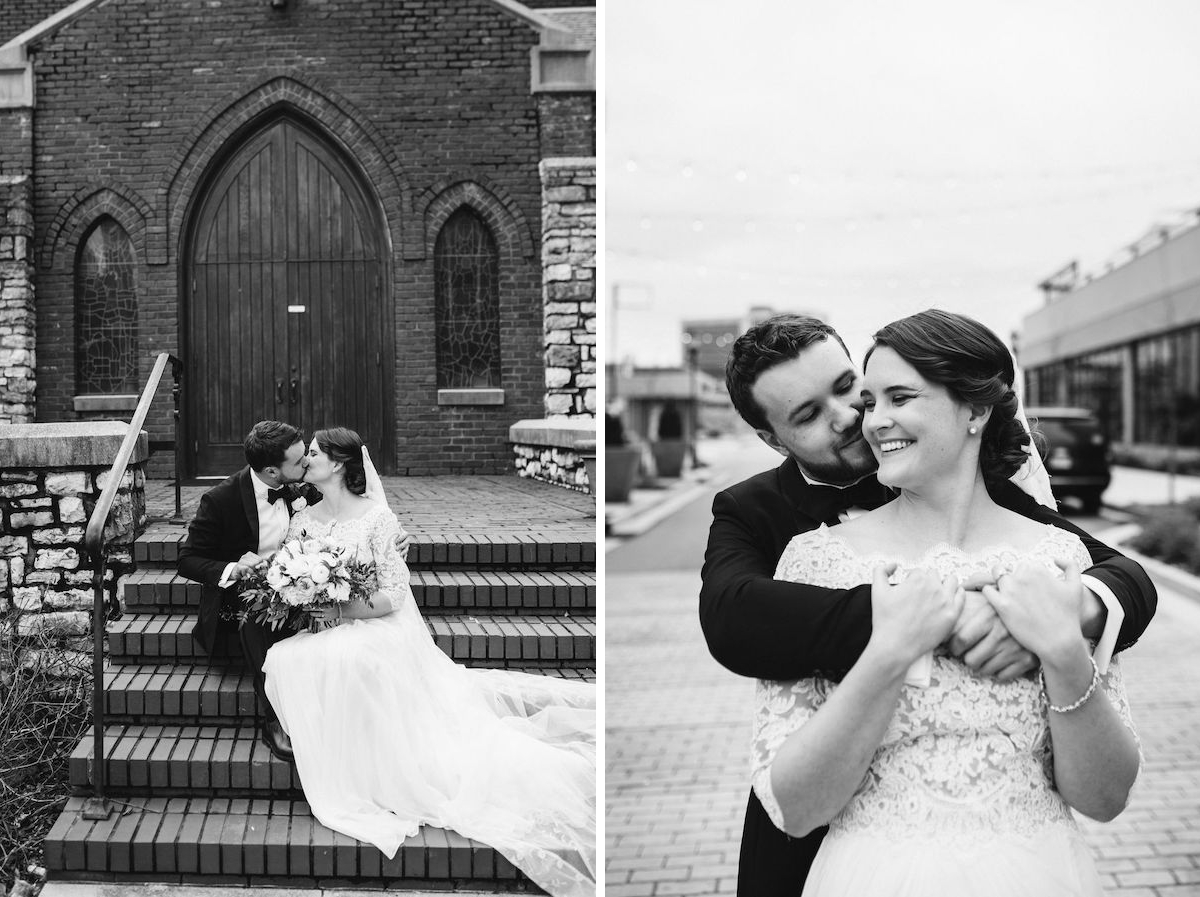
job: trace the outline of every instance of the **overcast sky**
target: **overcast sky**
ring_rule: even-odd
[[[772,0],[604,0],[604,272],[607,352],[648,365],[680,363],[680,320],[745,313],[752,304],[818,313],[840,329],[858,360],[877,326],[932,305],[976,316],[1006,338],[1043,301],[1037,283],[1073,260],[1095,275],[1129,257],[1122,250],[1158,225],[1195,221],[1200,199],[1200,4],[1194,0],[990,2],[954,0]]]

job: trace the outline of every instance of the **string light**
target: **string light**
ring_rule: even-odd
[[[862,177],[860,172],[850,168],[815,170],[808,171],[810,179],[817,183],[891,180],[893,188],[904,189],[915,183],[937,184],[951,191],[972,183],[998,189],[1023,181],[1085,181],[1094,184],[1117,181],[1122,178],[1159,177],[1165,174],[1187,173],[1194,176],[1200,168],[1200,159],[1155,160],[1119,165],[1086,166],[1066,165],[1058,169],[1043,167],[1033,171],[1016,169],[960,169],[930,168],[923,171],[881,171],[873,178]],[[782,181],[796,187],[804,180],[796,168],[773,169],[770,165],[758,166],[717,162],[706,166],[708,173],[716,177],[733,176],[739,183],[751,180],[765,184]],[[628,158],[624,166],[628,173],[643,176],[675,172],[688,179],[700,174],[693,162],[651,156],[641,159]]]

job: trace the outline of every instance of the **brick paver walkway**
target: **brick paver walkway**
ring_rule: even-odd
[[[596,508],[593,496],[518,476],[471,475],[467,476],[395,477],[382,478],[390,505],[405,527],[419,542],[422,536],[459,534],[480,536],[494,534],[542,533],[560,535],[596,534]],[[146,490],[148,516],[165,520],[174,514],[174,484],[168,480],[148,480]],[[188,521],[194,516],[201,496],[211,485],[184,486],[181,491],[182,517]]]
[[[742,818],[747,791],[747,757],[752,684],[723,670],[707,654],[696,616],[698,573],[609,574],[605,579],[606,757],[606,895],[612,897],[733,893]],[[1124,897],[1177,897],[1200,894],[1200,614],[1200,605],[1160,585],[1160,610],[1146,637],[1125,656],[1128,690],[1147,761],[1129,808],[1108,826],[1084,822],[1109,892]]]

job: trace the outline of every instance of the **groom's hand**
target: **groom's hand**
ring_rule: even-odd
[[[256,567],[264,560],[256,553],[247,551],[237,562],[233,573],[234,579],[240,580],[251,574]]]
[[[1002,682],[1012,681],[1033,671],[1038,665],[1037,657],[1016,642],[980,590],[984,583],[970,580],[964,583],[965,597],[961,613],[948,642],[949,651],[959,658],[978,675],[993,677]]]

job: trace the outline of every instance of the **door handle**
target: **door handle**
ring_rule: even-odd
[[[276,388],[276,400],[277,404],[282,404],[284,401],[284,381],[281,379],[277,381]]]
[[[293,405],[297,404],[299,393],[299,380],[297,377],[293,377],[290,382],[290,404]]]

